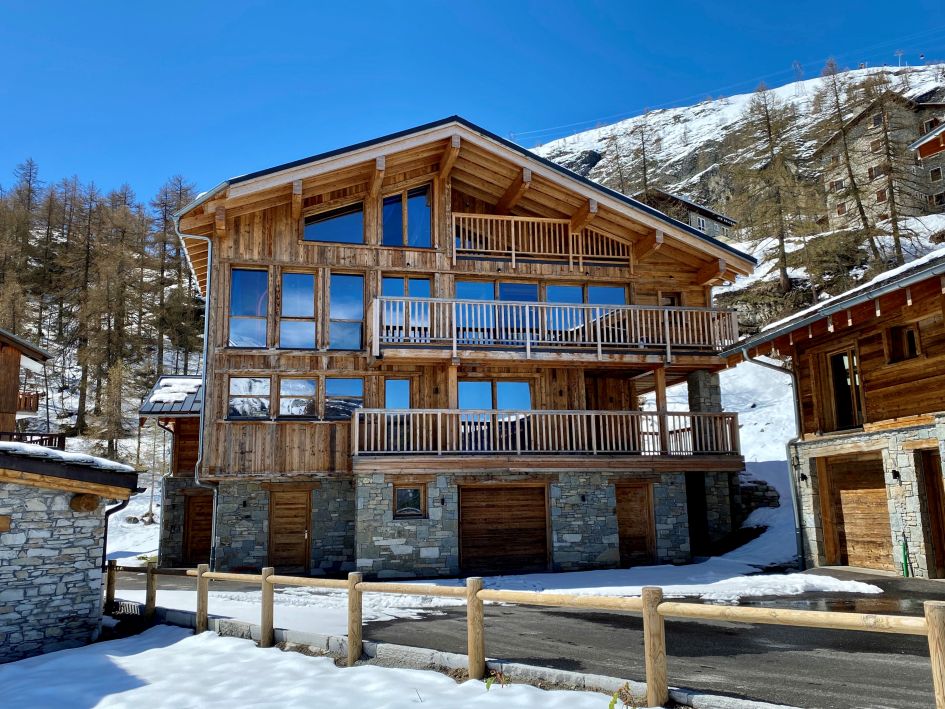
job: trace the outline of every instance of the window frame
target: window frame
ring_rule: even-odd
[[[249,350],[262,349],[269,349],[269,324],[272,301],[271,293],[272,281],[270,270],[265,267],[250,267],[238,265],[231,265],[229,270],[227,319],[226,334],[226,348],[231,349]],[[233,315],[233,281],[235,272],[253,272],[265,274],[265,294],[266,302],[264,316],[252,315]],[[232,322],[234,320],[262,320],[265,324],[263,341],[262,345],[239,345],[231,344]]]
[[[273,415],[273,384],[271,375],[257,375],[236,374],[227,376],[227,395],[226,420],[231,421],[264,421],[271,420]],[[245,416],[231,415],[230,410],[230,401],[235,398],[239,399],[256,398],[263,398],[267,400],[267,412],[265,416]],[[268,394],[264,396],[243,394],[232,394],[231,389],[232,381],[238,379],[263,379],[269,382]]]
[[[883,203],[888,201],[888,194],[886,188],[881,188],[880,190],[876,191],[875,195],[875,199],[876,203]]]
[[[878,128],[882,126],[884,121],[883,114],[882,112],[877,112],[872,115],[871,122],[871,128]]]
[[[319,339],[321,331],[318,305],[321,282],[320,271],[306,271],[291,269],[283,269],[279,274],[278,311],[276,317],[276,333],[278,344],[277,349],[304,351],[308,352],[319,349]],[[283,315],[285,296],[284,280],[286,275],[299,275],[312,276],[313,280],[313,313],[312,317],[292,316]],[[314,327],[314,337],[312,347],[301,348],[297,347],[287,347],[282,345],[282,324],[284,320],[290,322],[311,322]]]
[[[378,202],[379,224],[380,229],[378,246],[382,248],[398,248],[426,250],[435,248],[436,201],[436,181],[432,180],[411,185],[409,184],[381,195]],[[408,203],[409,193],[423,188],[429,189],[430,197],[430,207],[429,244],[425,246],[418,246],[409,244]],[[399,195],[401,202],[401,244],[389,244],[385,242],[384,215],[384,201]]]
[[[327,325],[325,339],[327,350],[338,352],[363,352],[366,347],[366,321],[368,286],[367,274],[359,272],[329,270],[327,277],[328,282],[326,291],[328,296],[326,311]],[[361,318],[357,320],[332,317],[332,310],[333,300],[331,296],[332,279],[336,276],[353,276],[361,279]],[[358,349],[344,348],[337,348],[332,346],[331,331],[331,326],[333,322],[346,323],[360,323],[360,342]]]
[[[319,381],[318,377],[312,376],[277,376],[278,384],[276,388],[277,397],[276,400],[276,406],[272,407],[271,417],[276,420],[284,420],[303,421],[320,420],[324,417],[319,412],[320,407],[319,398]],[[311,415],[282,414],[282,403],[284,395],[282,389],[283,382],[295,380],[311,381],[314,386],[314,394],[302,396],[298,395],[286,396],[286,398],[299,399],[309,399],[314,403],[315,413]]]
[[[392,485],[392,496],[391,498],[393,519],[398,520],[424,519],[428,519],[428,495],[427,493],[428,483],[393,482]],[[398,514],[397,496],[398,490],[418,490],[420,494],[420,505],[418,513]]]
[[[322,399],[323,402],[321,414],[321,419],[325,421],[345,421],[350,420],[350,417],[328,417],[329,382],[334,380],[357,381],[361,381],[361,391],[360,395],[361,401],[361,406],[355,408],[364,408],[366,403],[365,392],[365,376],[349,376],[327,375],[323,378],[323,385],[324,395]]]
[[[527,384],[529,392],[529,403],[528,408],[524,411],[535,411],[535,377],[511,376],[506,377],[468,377],[460,378],[457,382],[457,406],[460,411],[464,409],[459,403],[459,385],[463,383],[490,383],[491,399],[489,410],[507,410],[498,408],[498,385],[501,383],[522,383]]]
[[[883,140],[878,138],[870,142],[869,147],[870,153],[874,153],[873,154],[881,152],[883,147]]]
[[[846,202],[839,202],[836,207],[836,216],[843,216],[847,213],[847,209]]]
[[[937,166],[929,169],[929,178],[931,183],[939,182],[943,180],[943,172],[945,172],[941,166]],[[934,176],[937,171],[938,176],[936,177]]]
[[[307,244],[327,244],[362,247],[368,245],[367,236],[368,228],[366,216],[365,200],[362,198],[346,201],[340,204],[321,205],[301,215],[298,241]],[[327,240],[305,239],[306,220],[323,215],[329,215],[333,212],[342,212],[360,205],[361,221],[361,240],[357,242]]]
[[[832,431],[848,431],[862,428],[866,418],[866,411],[859,351],[857,344],[853,342],[843,346],[826,352],[824,357],[826,374],[828,379],[830,390],[830,407]],[[831,362],[834,356],[846,354],[851,365],[850,374],[851,378],[850,393],[851,418],[854,425],[841,428],[837,406],[838,397]]]
[[[918,320],[889,326],[884,333],[886,339],[887,351],[886,364],[893,364],[910,361],[924,356],[922,345],[921,334]],[[915,354],[908,356],[908,335],[911,331],[915,346]]]

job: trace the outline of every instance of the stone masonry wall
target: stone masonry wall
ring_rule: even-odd
[[[706,516],[709,539],[714,542],[722,539],[733,531],[733,488],[732,479],[736,475],[728,472],[704,472],[706,504]]]
[[[877,453],[882,455],[893,549],[893,562],[898,570],[901,565],[902,542],[906,542],[911,574],[920,577],[929,577],[930,557],[930,525],[920,461],[921,450],[904,448],[905,444],[926,441],[942,455],[945,438],[945,417],[938,417],[936,424],[868,434],[860,433],[794,445],[797,463],[793,472],[797,480],[802,472],[808,479],[797,483],[805,561],[809,566],[820,566],[826,563],[820,505],[818,466],[814,454],[826,455],[832,445],[858,443],[867,445]],[[899,479],[894,478],[893,471],[898,471]]]
[[[192,477],[181,478],[173,477],[164,477],[162,487],[161,513],[158,562],[161,567],[178,567],[183,565],[183,543],[185,516],[187,501],[184,491],[197,487]]]
[[[549,487],[552,536],[552,562],[554,571],[567,571],[614,566],[619,563],[619,539],[616,513],[616,499],[612,476],[600,473],[583,472],[579,473],[559,473],[557,481]]]
[[[326,480],[313,490],[311,503],[312,515],[311,525],[312,549],[311,570],[313,574],[345,572],[355,570],[355,545],[354,541],[355,527],[355,498],[354,481],[350,479]]]
[[[706,370],[697,370],[690,373],[687,378],[689,410],[693,412],[722,412],[721,386],[718,373],[711,372]]]
[[[660,481],[654,485],[654,499],[656,538],[656,555],[658,563],[685,563],[691,560],[691,547],[689,535],[688,510],[686,492],[685,473],[663,474]]]
[[[230,571],[247,570],[259,570],[267,565],[268,555],[269,511],[269,492],[261,487],[261,481],[242,481],[220,482],[218,492],[216,527],[217,552],[216,561],[217,569]]]
[[[68,507],[73,494],[0,482],[0,515],[11,516],[11,530],[0,534],[0,663],[14,661],[28,656],[87,644],[97,635],[101,617],[101,563],[104,533],[104,512],[102,503],[94,512],[75,512]]]

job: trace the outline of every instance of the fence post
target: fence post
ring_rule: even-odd
[[[467,638],[468,674],[470,679],[482,679],[485,674],[485,655],[483,602],[477,595],[483,588],[483,579],[479,577],[469,577],[466,582],[467,624]]]
[[[945,709],[945,602],[939,601],[925,601],[924,609],[927,626],[936,709]]]
[[[156,604],[156,562],[151,561],[147,562],[146,577],[145,615],[145,619],[149,622],[153,620]]]
[[[197,567],[197,594],[195,628],[195,634],[199,634],[208,630],[208,603],[209,579],[203,576],[209,571],[209,564],[199,564]]]
[[[663,599],[662,589],[658,587],[644,587],[642,591],[645,664],[647,692],[647,706],[663,706],[668,700],[668,688],[664,621],[658,612],[658,607]]]
[[[104,613],[109,614],[114,610],[114,604],[116,585],[117,562],[114,560],[107,561],[106,576],[106,592],[104,608]]]
[[[362,582],[363,576],[361,572],[350,572],[347,579],[348,583],[347,591],[348,595],[348,622],[347,645],[347,666],[354,666],[361,656],[363,650],[362,641],[362,592],[357,589],[357,585]]]
[[[260,636],[259,647],[266,648],[273,646],[274,636],[274,585],[268,581],[268,578],[274,574],[274,567],[264,567],[261,572],[261,609]]]

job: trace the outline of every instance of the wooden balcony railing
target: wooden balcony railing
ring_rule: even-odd
[[[3,432],[0,430],[0,442],[21,442],[61,450],[65,450],[65,434],[57,433]]]
[[[629,266],[631,258],[631,246],[586,226],[579,233],[572,233],[570,221],[566,219],[534,218],[462,213],[454,213],[452,217],[455,242],[454,246],[453,263],[461,256],[477,256],[510,258],[514,269],[517,259],[558,260],[567,261],[569,265],[581,267],[585,261],[615,263]]]
[[[423,409],[419,410],[362,409],[354,413],[352,419],[353,455],[634,455],[649,456],[738,455],[739,447],[737,413],[719,413],[615,411],[494,410]]]
[[[18,411],[33,412],[37,412],[39,408],[40,394],[39,392],[29,391],[22,391],[18,393],[17,408]]]
[[[599,357],[605,351],[662,350],[671,358],[673,348],[717,352],[735,343],[739,337],[736,312],[723,309],[645,306],[581,305],[393,297],[379,297],[373,303],[374,332],[372,350],[377,357],[382,347],[419,346],[451,347],[454,357],[460,348],[490,348],[523,351],[528,358],[533,349],[596,351]]]

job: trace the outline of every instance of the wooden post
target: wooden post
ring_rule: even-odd
[[[261,591],[262,597],[260,626],[261,630],[259,646],[263,648],[267,648],[272,646],[274,641],[274,585],[268,581],[269,577],[274,574],[274,567],[264,567],[261,573]]]
[[[668,700],[668,687],[664,621],[657,608],[663,599],[662,589],[658,587],[643,587],[642,592],[645,665],[647,692],[647,705],[652,707],[663,706]]]
[[[362,583],[363,577],[362,572],[349,572],[348,577],[348,631],[347,638],[348,652],[347,660],[348,666],[354,666],[361,656],[363,650],[362,641],[362,592],[357,589],[357,584]]]
[[[660,453],[664,455],[669,454],[669,443],[668,418],[666,414],[667,407],[666,384],[666,368],[661,366],[654,370],[655,396],[658,415]]]
[[[106,577],[106,592],[104,608],[104,612],[107,614],[113,613],[115,601],[116,579],[117,571],[116,569],[117,563],[114,559],[107,562]]]
[[[483,579],[479,577],[469,577],[466,582],[467,598],[467,638],[468,674],[470,679],[482,679],[485,674],[484,614],[483,609],[483,601],[478,598],[478,592],[483,589]]]
[[[939,601],[925,601],[924,606],[925,616],[927,624],[928,635],[936,709],[945,709],[945,602]]]
[[[149,623],[153,620],[156,604],[156,562],[151,561],[147,562],[146,579],[145,614],[145,618]]]
[[[195,634],[199,634],[208,630],[208,603],[209,579],[203,576],[209,571],[209,564],[199,564],[197,567],[197,595],[195,629]]]

